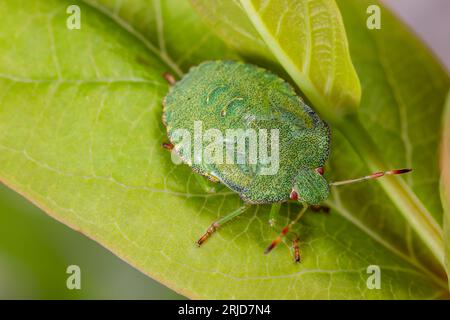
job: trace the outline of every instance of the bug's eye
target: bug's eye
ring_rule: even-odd
[[[321,175],[323,175],[325,170],[324,169],[323,167],[319,167],[314,170]]]
[[[292,190],[290,194],[290,199],[293,200],[297,200],[299,199],[298,194],[295,190]]]

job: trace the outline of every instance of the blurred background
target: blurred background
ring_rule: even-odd
[[[93,241],[54,220],[20,196],[0,184],[0,299],[183,299],[183,297],[142,274]],[[393,9],[429,45],[450,71],[450,0],[386,0],[383,2]],[[66,285],[67,276],[66,268],[73,264],[81,267],[81,290],[67,290]]]
[[[392,9],[403,21],[407,23],[424,42],[429,46],[446,68],[450,72],[450,0],[382,0],[382,2]]]

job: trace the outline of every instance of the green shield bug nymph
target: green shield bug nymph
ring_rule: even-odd
[[[164,76],[172,86],[163,103],[163,122],[166,127],[170,142],[162,145],[172,150],[197,173],[213,181],[222,183],[239,195],[245,203],[242,207],[214,222],[197,242],[200,246],[220,226],[243,213],[250,204],[272,204],[271,217],[275,216],[278,212],[281,203],[290,200],[299,200],[303,205],[303,209],[291,223],[282,229],[281,234],[266,248],[266,253],[270,252],[288,232],[291,226],[298,221],[309,206],[317,206],[329,197],[329,186],[351,183],[380,177],[384,175],[406,173],[411,169],[404,169],[379,172],[357,179],[330,183],[323,177],[324,167],[330,152],[330,128],[296,93],[290,84],[269,71],[253,65],[235,61],[208,61],[194,67],[177,83],[169,73]],[[206,150],[195,150],[199,143],[195,141],[186,141],[186,136],[191,138],[197,135],[199,128],[215,140],[209,160],[206,156]],[[293,242],[295,261],[300,261],[297,237]]]

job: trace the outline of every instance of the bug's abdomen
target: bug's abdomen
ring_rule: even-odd
[[[329,131],[327,126],[296,94],[290,85],[277,76],[261,68],[240,62],[224,61],[213,61],[204,63],[194,68],[180,81],[173,87],[165,99],[164,116],[169,137],[177,149],[174,133],[177,129],[184,129],[194,135],[201,123],[202,134],[209,130],[217,130],[227,141],[227,134],[232,130],[253,130],[257,135],[257,143],[260,147],[260,131],[265,129],[270,139],[272,130],[277,130],[278,158],[277,171],[269,175],[261,174],[263,164],[217,162],[213,163],[195,163],[187,158],[193,159],[193,153],[181,155],[198,172],[215,176],[248,201],[258,203],[281,201],[289,196],[296,172],[301,167],[316,167],[323,166],[328,157],[329,149]],[[249,157],[248,150],[244,150],[245,157]]]

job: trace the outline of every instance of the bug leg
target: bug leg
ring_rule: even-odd
[[[299,245],[299,238],[297,237],[295,237],[292,243],[292,246],[294,254],[294,262],[299,263],[300,263],[301,258],[300,254]]]
[[[279,235],[272,241],[270,245],[266,248],[264,253],[267,254],[271,251],[281,242],[283,238],[289,231],[294,224],[297,223],[306,211],[308,208],[308,204],[307,206],[304,202],[303,204],[303,208],[302,209],[295,219],[291,221],[288,225],[284,227]]]
[[[245,205],[230,213],[216,221],[212,223],[203,236],[201,236],[197,242],[197,245],[200,246],[220,227],[227,222],[238,216],[244,212],[249,208],[249,205]]]
[[[275,227],[279,213],[281,207],[281,203],[273,203],[271,207],[270,213],[269,216],[269,224],[272,228]]]
[[[176,83],[176,79],[175,78],[172,74],[168,72],[164,72],[162,76],[163,76],[166,81],[167,81],[170,86],[172,86]]]
[[[175,147],[174,146],[172,143],[168,142],[164,142],[163,144],[162,142],[162,147],[165,149],[170,151],[171,150]]]
[[[204,191],[207,193],[215,193],[216,191],[216,189],[212,182],[203,176],[195,173],[194,176],[196,180],[202,189]]]
[[[310,209],[315,212],[321,212],[328,213],[330,212],[330,208],[326,206],[320,205],[314,205],[310,206]]]

